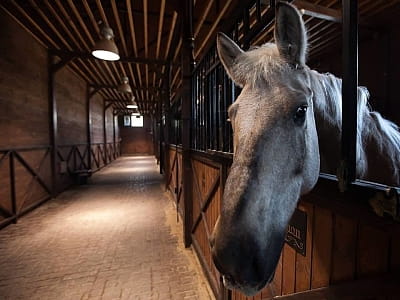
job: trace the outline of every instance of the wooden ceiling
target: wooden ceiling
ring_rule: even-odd
[[[171,79],[174,91],[180,86],[180,70],[179,65],[182,42],[180,35],[179,1],[155,0],[57,0],[53,1],[33,0],[5,0],[0,3],[1,7],[36,38],[38,42],[48,49],[84,53],[88,54],[100,36],[99,22],[105,23],[113,29],[120,56],[141,63],[107,62],[88,57],[75,59],[69,66],[87,82],[94,85],[113,86],[119,86],[122,76],[128,76],[135,97],[141,111],[145,113],[153,113],[162,87],[167,62],[171,62],[173,67]],[[218,1],[195,1],[195,22],[194,26],[195,36],[200,38],[209,37],[215,31],[223,16],[234,8],[236,0],[227,0],[222,4]],[[130,101],[130,96],[121,94],[114,88],[101,89],[101,94],[105,99],[114,100],[116,108],[125,108],[125,102]],[[205,45],[196,49],[201,50]]]
[[[113,30],[122,60],[117,62],[107,62],[91,58],[87,55],[72,61],[68,66],[89,84],[110,86],[99,91],[104,98],[113,101],[115,108],[123,110],[131,97],[120,93],[114,88],[120,84],[122,76],[128,76],[136,100],[142,113],[154,113],[159,100],[167,68],[167,63],[171,64],[170,86],[173,95],[179,90],[181,84],[180,53],[182,47],[180,10],[182,5],[181,1],[163,0],[27,0],[1,0],[0,6],[37,39],[38,42],[48,49],[88,54],[100,36],[99,31],[99,21],[109,25]],[[294,1],[297,6],[305,9],[305,19],[309,34],[311,58],[320,55],[340,40],[341,31],[340,22],[341,0],[309,0],[307,1]],[[195,0],[193,13],[194,23],[193,31],[195,40],[194,56],[196,61],[200,60],[204,53],[215,40],[215,35],[222,24],[226,23],[233,14],[237,14],[237,8],[253,1],[225,0]],[[399,4],[399,0],[359,0],[360,17],[363,22],[384,10]],[[249,28],[256,26],[260,16],[268,13],[269,1],[263,0],[261,9],[255,6],[248,8]],[[273,40],[273,26],[269,26],[254,38],[250,44],[256,45]],[[244,36],[244,24],[242,20],[237,26]]]

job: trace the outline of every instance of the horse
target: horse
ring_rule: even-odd
[[[277,2],[274,34],[275,42],[245,51],[223,33],[217,35],[217,49],[220,60],[229,76],[243,90],[227,112],[233,128],[234,149],[233,160],[225,186],[220,215],[213,230],[210,240],[211,251],[214,264],[221,274],[226,287],[230,289],[236,288],[246,295],[254,295],[273,279],[275,269],[283,246],[288,223],[295,209],[300,196],[312,190],[318,179],[320,170],[328,170],[337,165],[338,158],[326,154],[340,152],[341,122],[341,80],[330,74],[321,74],[306,65],[307,36],[302,16],[294,6],[285,2]],[[400,142],[399,127],[371,110],[367,102],[369,94],[366,88],[358,87],[357,178],[375,178],[369,167],[370,159],[368,149],[374,155],[378,152],[384,157],[382,169],[391,176],[390,183],[399,186]]]

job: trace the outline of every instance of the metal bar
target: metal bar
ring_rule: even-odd
[[[183,167],[182,174],[184,208],[184,243],[185,247],[189,247],[192,244],[191,231],[193,219],[192,186],[191,157],[190,153],[191,139],[191,134],[190,130],[191,126],[191,76],[194,65],[194,56],[193,19],[193,0],[181,0],[182,13],[183,17],[182,36],[183,43],[182,52],[182,64],[181,68],[182,72],[182,163]]]
[[[11,151],[9,153],[9,162],[10,182],[10,192],[12,208],[12,213],[15,217],[16,218],[12,221],[15,223],[17,223],[17,214],[18,216],[17,207],[16,196],[15,177],[15,172],[14,157],[14,153],[15,152]]]
[[[51,153],[51,179],[52,181],[51,196],[55,198],[58,193],[57,182],[57,177],[58,175],[56,171],[58,160],[57,154],[58,148],[58,126],[57,103],[54,89],[55,83],[55,72],[53,71],[54,57],[50,51],[48,54],[48,92],[49,114],[49,130],[50,136],[49,138],[52,150]]]
[[[115,143],[116,137],[116,133],[115,120],[115,116],[116,116],[113,112],[113,144],[114,160],[116,156],[115,153],[115,147],[116,147],[115,145],[116,141]]]
[[[91,87],[87,84],[86,93],[86,121],[87,125],[86,129],[87,141],[88,155],[87,159],[88,159],[87,164],[89,171],[92,167],[91,163],[92,159],[91,142],[91,117],[90,100],[93,95],[94,95],[93,92],[99,90],[94,88],[94,91],[91,91]]]
[[[358,75],[358,0],[343,0],[342,4],[343,26],[343,47],[342,51],[343,61],[342,101],[342,129],[341,152],[342,161],[339,167],[339,173],[340,185],[341,190],[345,190],[348,185],[356,179],[356,148],[357,126],[357,97]]]

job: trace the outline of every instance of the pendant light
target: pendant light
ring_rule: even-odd
[[[131,104],[130,102],[126,107],[130,109],[137,109],[138,107],[137,103],[135,102],[135,98],[136,97],[132,96],[131,100]]]
[[[121,78],[121,82],[122,82],[118,87],[118,91],[122,93],[132,93],[132,90],[130,85],[129,84],[129,78],[125,76]]]
[[[92,55],[95,57],[99,59],[111,61],[115,61],[120,59],[119,52],[117,47],[113,39],[114,38],[114,34],[112,29],[108,26],[102,23],[100,31],[100,36],[101,34],[102,38],[96,42],[94,48],[93,46]]]

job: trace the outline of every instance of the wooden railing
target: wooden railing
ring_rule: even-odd
[[[26,148],[4,149],[0,150],[0,228],[12,222],[16,222],[18,218],[43,202],[49,199],[51,194],[50,152],[50,146],[38,146],[36,147]]]
[[[0,149],[0,228],[1,228],[12,222],[16,222],[19,217],[51,198],[52,190],[51,159],[51,147],[47,145],[27,148]],[[87,144],[82,144],[60,145],[57,150],[57,157],[58,163],[56,168],[57,180],[57,193],[62,192],[76,182],[76,172],[82,170],[86,170],[91,173],[96,172],[120,156],[120,143],[108,143],[106,144],[92,144],[90,151],[91,155],[91,166],[88,159],[89,150]]]

